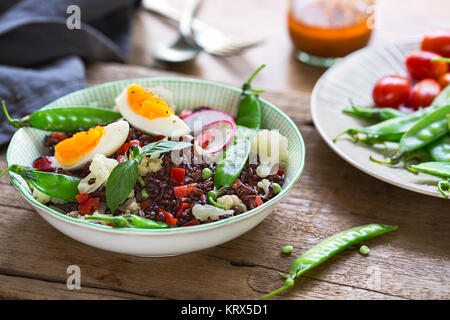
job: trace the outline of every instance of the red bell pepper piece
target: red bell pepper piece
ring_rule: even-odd
[[[78,210],[81,215],[84,215],[89,214],[98,209],[100,203],[99,198],[91,198],[78,205]]]
[[[279,168],[277,172],[278,175],[282,175],[284,172],[284,170],[280,168]]]
[[[36,170],[46,172],[54,172],[55,170],[56,169],[52,167],[53,160],[54,162],[54,157],[50,156],[45,156],[41,158],[36,160],[33,162],[33,166]]]
[[[91,196],[87,193],[82,193],[76,196],[75,197],[75,198],[79,204],[81,204],[88,200],[90,197]]]
[[[162,140],[167,137],[163,135],[158,135],[154,137],[154,142]]]
[[[51,134],[51,137],[55,138],[56,140],[61,141],[67,139],[69,137],[68,134],[61,132],[55,132]]]
[[[174,187],[174,191],[176,199],[177,198],[181,198],[189,196],[197,185],[196,183],[194,183],[190,184],[181,186]]]
[[[200,224],[199,220],[195,219],[193,220],[192,220],[182,225],[181,227],[186,227],[191,226],[198,225]]]
[[[184,211],[189,208],[190,205],[188,203],[182,202],[181,202],[178,208],[176,213],[176,217],[179,217],[183,211]]]
[[[141,147],[141,142],[138,140],[132,140],[129,142],[125,143],[118,149],[116,153],[124,153],[128,151],[130,147],[134,146],[138,146]]]
[[[262,198],[258,195],[253,199],[255,200],[253,200],[256,206],[257,207],[263,204],[263,202]]]
[[[170,225],[175,226],[178,221],[178,219],[176,218],[170,213],[162,209],[158,209],[159,211],[160,212],[164,214],[166,220],[165,222]]]
[[[184,181],[185,173],[185,169],[172,167],[171,170],[170,182],[171,181],[180,184],[182,184]]]
[[[143,202],[142,202],[140,206],[142,210],[144,210],[148,207],[153,203],[153,199],[147,198],[149,199],[147,199]]]

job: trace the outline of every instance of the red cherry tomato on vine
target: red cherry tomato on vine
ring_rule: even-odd
[[[450,58],[450,30],[436,30],[430,32],[425,35],[422,41],[421,45],[421,49],[424,50],[434,52],[441,55],[441,56]]]
[[[444,73],[446,74],[441,75],[438,81],[441,87],[441,89],[443,89],[448,85],[450,84],[450,72]]]
[[[372,96],[376,106],[381,107],[387,107],[396,108],[402,104],[406,103],[409,99],[410,91],[410,83],[407,78],[395,75],[389,75],[381,78],[375,85],[373,89]]]
[[[413,88],[411,94],[411,107],[416,110],[420,107],[426,107],[430,106],[432,102],[440,92],[441,88],[439,84],[436,80],[432,79],[424,79],[417,83]]]
[[[438,79],[440,76],[448,71],[448,63],[440,61],[433,62],[430,60],[438,58],[442,58],[443,57],[433,52],[427,51],[418,51],[409,55],[406,60],[406,66],[411,77],[417,80],[428,79],[426,78]]]

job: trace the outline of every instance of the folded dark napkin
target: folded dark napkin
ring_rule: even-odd
[[[1,0],[0,8],[0,100],[4,100],[11,116],[20,117],[29,114],[63,95],[84,87],[84,61],[126,61],[130,51],[130,21],[133,10],[139,1],[132,0]],[[15,129],[10,127],[3,115],[0,124],[0,145],[7,143]],[[69,18],[69,25],[73,25],[75,11],[67,9],[73,5],[78,6],[81,20],[80,29],[68,29],[67,20]]]

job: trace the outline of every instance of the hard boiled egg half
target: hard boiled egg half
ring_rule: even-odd
[[[143,87],[136,84],[131,84],[117,97],[115,101],[119,111],[122,115],[131,125],[148,134],[155,135],[163,135],[169,137],[179,137],[190,133],[190,129],[179,117],[175,115],[173,109],[163,100],[155,94]]]
[[[129,126],[128,122],[122,120],[110,124],[104,127],[100,126],[95,127],[83,132],[78,132],[71,137],[60,142],[55,147],[55,159],[53,163],[53,167],[62,168],[66,170],[74,170],[83,168],[85,164],[86,164],[92,160],[96,154],[101,154],[108,156],[112,154],[122,146],[126,140],[129,133]]]

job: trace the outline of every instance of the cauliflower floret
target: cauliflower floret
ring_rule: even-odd
[[[33,188],[32,195],[37,201],[43,204],[47,203],[47,202],[51,201],[51,197],[43,193],[35,188]]]
[[[256,170],[257,175],[261,177],[266,177],[272,173],[273,168],[277,163],[281,168],[285,167],[288,157],[288,139],[276,130],[268,130],[260,130],[251,141],[251,152],[253,156],[257,155],[259,156],[260,164]]]
[[[95,191],[102,185],[106,182],[110,174],[114,168],[119,163],[114,159],[110,159],[101,154],[96,154],[93,159],[89,167],[90,173],[88,176],[81,180],[78,185],[78,189],[80,193],[90,193]],[[90,179],[95,179],[95,182],[93,184],[89,184]]]
[[[68,213],[67,212],[67,216],[74,218],[77,218],[79,216],[79,212],[77,211],[72,211]]]
[[[269,188],[271,184],[270,180],[264,179],[263,180],[258,182],[257,184],[258,188],[259,188],[263,189],[265,193],[263,197],[263,198],[267,198],[267,197],[269,193]]]
[[[135,197],[133,196],[127,199],[123,204],[119,206],[119,210],[125,212],[125,214],[135,213],[140,209],[140,205],[137,202]]]
[[[222,196],[217,199],[217,203],[224,206],[228,210],[235,206],[237,207],[240,212],[244,212],[248,210],[247,209],[246,206],[238,196],[234,195],[225,195],[223,196]]]
[[[214,206],[208,205],[204,205],[196,204],[192,209],[192,213],[194,217],[201,221],[204,221],[209,219],[214,220],[216,220],[221,216],[228,214],[232,215],[234,213],[233,210],[223,210]]]
[[[152,172],[156,172],[162,169],[162,159],[147,156],[142,159],[142,160],[138,168],[139,168],[139,174],[144,177],[147,173]]]

